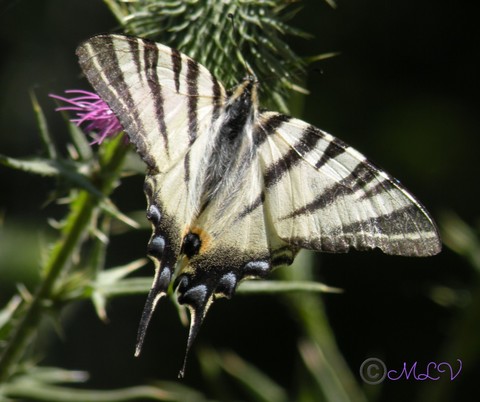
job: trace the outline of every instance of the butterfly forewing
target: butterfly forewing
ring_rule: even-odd
[[[188,149],[198,136],[208,132],[218,117],[226,95],[223,87],[209,72],[205,67],[174,49],[147,40],[117,35],[100,35],[92,38],[82,44],[77,50],[80,64],[87,77],[97,92],[108,104],[119,120],[140,154],[150,168],[160,172],[167,171],[173,164],[190,157],[187,154]]]

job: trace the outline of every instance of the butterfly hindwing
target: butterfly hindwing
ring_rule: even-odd
[[[202,159],[201,153],[196,150],[197,146],[203,150],[205,163],[198,167],[202,173],[198,175],[199,181],[202,185],[198,190],[201,195],[200,208],[194,218],[184,229],[182,235],[181,256],[176,283],[179,302],[187,306],[191,313],[190,330],[187,347],[187,353],[212,302],[220,297],[232,297],[238,284],[243,280],[249,278],[263,278],[274,268],[281,265],[290,265],[298,248],[288,245],[277,236],[262,207],[249,211],[244,207],[251,204],[263,193],[263,177],[256,145],[253,141],[251,121],[255,119],[255,109],[249,106],[243,111],[244,105],[252,101],[247,89],[240,87],[228,100],[221,126],[218,131],[212,133],[209,144],[204,144],[200,141],[195,142],[191,148],[192,153]],[[159,201],[167,199],[181,210],[183,203],[181,197],[187,195],[180,193],[170,198],[166,195],[175,191],[175,183],[179,180],[172,173],[174,169],[166,173],[161,186],[156,185],[156,193],[161,195]],[[164,194],[166,185],[173,187]]]
[[[370,162],[360,153],[340,140],[300,120],[271,112],[264,112],[257,120],[257,136],[264,139],[258,151],[263,161],[265,184],[265,203],[279,237],[290,245],[319,251],[346,252],[352,247],[360,250],[378,248],[388,254],[419,256],[437,254],[441,249],[435,225],[423,206],[396,180]],[[271,128],[276,121],[276,127]]]

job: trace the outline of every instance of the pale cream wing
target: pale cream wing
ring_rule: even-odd
[[[81,67],[95,90],[116,115],[137,151],[149,167],[144,187],[148,202],[147,215],[153,226],[153,232],[148,245],[148,254],[155,264],[155,277],[143,313],[138,334],[136,354],[140,353],[147,326],[157,303],[168,291],[182,247],[182,240],[190,223],[198,213],[200,207],[202,182],[205,174],[205,161],[211,152],[211,137],[219,123],[226,96],[223,86],[200,64],[176,50],[148,40],[117,35],[98,35],[84,42],[77,50]]]
[[[363,155],[343,142],[303,121],[272,112],[265,112],[259,118],[254,132],[262,165],[264,184],[263,204],[279,237],[288,244],[313,250],[333,252],[347,252],[350,248],[363,249],[378,248],[388,254],[416,256],[426,256],[438,253],[441,248],[439,236],[435,225],[425,209],[399,182],[367,160]]]
[[[226,96],[224,88],[211,74],[207,69],[192,59],[176,50],[148,40],[118,35],[98,35],[81,44],[77,50],[80,65],[88,79],[101,98],[105,100],[117,117],[140,155],[151,169],[157,172],[165,172],[181,158],[185,158],[186,176],[190,174],[188,149],[199,136],[210,132],[219,115]]]

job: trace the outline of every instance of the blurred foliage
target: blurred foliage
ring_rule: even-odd
[[[443,301],[448,300],[450,304],[460,308],[450,327],[446,342],[439,353],[439,357],[441,361],[453,362],[457,359],[461,359],[463,373],[475,373],[480,361],[480,237],[479,229],[472,228],[455,213],[448,211],[441,215],[440,224],[445,245],[467,260],[473,269],[473,278],[469,285],[461,289],[436,287],[434,294]],[[453,381],[445,381],[438,384],[427,384],[418,396],[418,401],[434,400],[440,402],[445,402],[456,400],[456,394],[459,384]]]
[[[145,400],[192,401],[222,400],[325,401],[477,400],[478,394],[480,301],[478,283],[480,240],[474,217],[478,215],[477,177],[478,120],[476,67],[470,51],[476,46],[476,23],[468,4],[455,8],[445,2],[350,2],[329,13],[316,2],[291,2],[276,21],[277,2],[246,2],[104,1],[124,30],[176,46],[207,65],[229,87],[245,74],[244,61],[260,76],[265,95],[275,95],[274,103],[306,115],[309,121],[334,131],[357,147],[365,150],[395,175],[399,173],[429,207],[447,206],[462,215],[450,212],[439,220],[447,249],[441,256],[421,262],[372,256],[325,256],[321,278],[346,290],[342,295],[325,296],[326,306],[312,293],[324,290],[310,269],[312,262],[300,259],[295,267],[277,275],[293,275],[286,281],[244,283],[224,311],[221,302],[204,329],[208,345],[197,344],[198,357],[184,383],[150,380],[175,374],[171,356],[182,353],[183,342],[171,328],[175,326],[168,306],[163,308],[164,320],[140,361],[122,360],[122,355],[132,355],[136,322],[125,325],[128,305],[136,321],[152,278],[137,276],[144,260],[130,262],[144,252],[145,231],[122,241],[135,225],[145,230],[144,210],[122,200],[138,192],[141,201],[141,164],[114,141],[97,152],[79,129],[72,125],[56,126],[50,110],[42,110],[36,98],[30,94],[38,133],[29,124],[28,95],[31,85],[56,86],[79,76],[73,49],[83,39],[116,24],[95,1],[63,6],[57,2],[29,2],[19,21],[8,14],[26,3],[11,1],[1,6],[3,57],[0,62],[3,94],[1,99],[2,181],[0,220],[0,296],[4,306],[0,313],[0,348],[5,349],[21,328],[27,334],[0,386],[0,399],[60,401]],[[376,386],[361,384],[357,372],[362,360],[376,354],[390,362],[409,360],[464,361],[463,371],[455,381],[386,383]],[[312,69],[290,51],[305,55],[342,51],[341,57]],[[312,92],[303,112],[304,97],[287,95],[286,89],[301,84]],[[302,43],[303,31],[322,32],[321,44]],[[80,300],[90,300],[98,316],[88,320],[88,308],[81,308]],[[200,30],[217,29],[214,43],[203,40]],[[116,195],[110,200],[96,179],[112,185]],[[70,254],[59,265],[59,252],[67,245]],[[188,10],[188,22],[170,29]],[[284,33],[301,34],[284,45]],[[118,167],[103,170],[116,154]],[[299,74],[303,70],[311,70],[307,85]],[[81,371],[46,366],[52,362],[63,367],[79,367]],[[290,311],[290,321],[286,314],[279,316],[274,308]],[[96,330],[98,317],[107,324]],[[280,292],[280,297],[254,295]],[[248,16],[251,9],[260,13],[252,19]],[[222,51],[221,40],[229,45],[228,51]],[[138,301],[126,295],[142,294]],[[38,219],[49,215],[48,225]],[[263,326],[255,325],[255,316],[263,322]],[[270,40],[273,47],[255,38]],[[31,153],[33,158],[17,157]]]

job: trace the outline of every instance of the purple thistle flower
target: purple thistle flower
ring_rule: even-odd
[[[62,106],[55,109],[57,111],[71,111],[75,112],[77,117],[69,120],[79,126],[85,123],[84,130],[90,132],[96,132],[96,137],[92,144],[101,144],[108,136],[115,136],[123,130],[122,126],[115,115],[109,107],[97,94],[82,90],[66,90],[65,94],[75,94],[76,96],[69,98],[60,96],[53,94],[49,94],[49,96],[67,104],[66,106]]]

